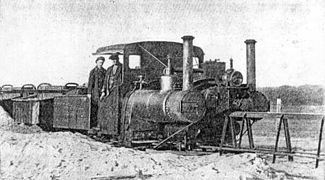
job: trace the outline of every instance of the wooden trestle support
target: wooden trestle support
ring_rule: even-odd
[[[319,164],[319,160],[323,160],[325,159],[320,157],[325,154],[321,154],[321,147],[322,137],[324,122],[324,114],[293,113],[283,113],[261,112],[234,112],[225,117],[222,133],[221,140],[219,147],[219,152],[221,156],[224,151],[239,152],[248,152],[268,154],[272,154],[273,158],[272,162],[275,163],[276,155],[284,155],[288,156],[288,161],[293,161],[293,156],[315,158],[316,162],[315,167],[317,168]],[[316,154],[312,153],[298,152],[293,152],[292,150],[288,119],[294,119],[307,119],[305,118],[314,119],[321,119],[319,135],[318,142],[318,146]],[[252,128],[252,124],[256,121],[264,118],[271,118],[277,120],[279,119],[275,144],[273,149],[257,149],[254,144]],[[286,144],[286,151],[278,151],[278,146],[282,124],[283,124]],[[242,121],[239,136],[237,141],[234,125],[234,121]],[[242,138],[247,131],[249,144],[249,148],[241,148]],[[225,141],[228,128],[229,128],[231,136],[231,143],[230,147],[225,147]],[[246,125],[246,129],[244,132],[244,125]]]

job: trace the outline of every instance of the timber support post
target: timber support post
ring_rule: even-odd
[[[222,155],[223,146],[225,142],[226,135],[228,127],[228,123],[229,124],[229,128],[231,135],[231,137],[232,147],[236,149],[241,147],[242,136],[245,134],[243,131],[245,123],[246,123],[246,129],[248,137],[250,150],[255,148],[253,138],[252,128],[252,124],[250,119],[246,117],[246,114],[240,118],[242,118],[242,125],[240,130],[239,141],[237,145],[237,142],[236,135],[235,131],[234,122],[235,121],[233,117],[229,116],[227,116],[225,117],[225,121],[223,127],[220,145],[219,146],[219,154]]]
[[[291,141],[290,136],[288,124],[288,119],[283,116],[285,115],[282,115],[279,122],[277,133],[275,145],[274,149],[274,153],[276,153],[278,149],[278,145],[280,136],[281,128],[281,127],[283,123],[285,136],[287,151],[288,153],[292,153]],[[272,163],[275,163],[276,158],[276,154],[273,154],[273,158]],[[289,161],[293,161],[293,156],[288,155],[288,159]]]
[[[324,116],[321,121],[320,131],[319,136],[318,146],[316,158],[316,163],[315,168],[318,168],[320,156],[321,145],[322,137],[324,122]]]

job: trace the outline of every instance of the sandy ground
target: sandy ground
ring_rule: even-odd
[[[278,158],[276,163],[272,164],[269,156],[246,153],[240,154],[226,154],[220,157],[218,153],[202,156],[184,156],[163,152],[150,152],[138,151],[133,149],[113,147],[107,144],[95,141],[79,133],[63,132],[57,132],[53,133],[43,132],[40,128],[23,126],[14,124],[12,120],[0,106],[0,168],[1,178],[7,179],[103,179],[187,179],[236,179],[240,180],[249,179],[317,179],[324,180],[324,174],[325,162],[321,162],[320,167],[316,169],[314,167],[315,162],[313,159],[295,158],[295,162],[288,162],[286,157]]]

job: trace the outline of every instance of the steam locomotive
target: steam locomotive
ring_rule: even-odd
[[[36,88],[24,89],[23,93],[36,94],[32,99],[28,97],[23,100],[11,98],[13,112],[11,112],[16,119],[23,118],[16,109],[29,107],[20,105],[32,101],[39,101],[39,118],[37,123],[50,128],[76,130],[85,130],[92,133],[96,132],[98,136],[106,136],[117,140],[126,146],[136,146],[143,145],[169,148],[178,147],[192,148],[199,145],[219,145],[225,116],[235,111],[252,111],[262,112],[269,111],[269,102],[265,95],[256,90],[255,65],[255,40],[246,40],[247,66],[247,84],[243,84],[243,75],[234,69],[232,59],[230,59],[230,68],[226,70],[226,63],[217,60],[213,61],[204,61],[204,53],[201,48],[193,45],[193,36],[183,36],[183,43],[160,41],[150,41],[112,45],[100,48],[92,55],[109,55],[115,53],[119,53],[122,60],[122,83],[114,88],[110,94],[100,104],[100,110],[98,116],[98,128],[91,127],[90,119],[90,100],[86,95],[86,87],[78,86],[65,86],[59,90],[49,86],[42,90]],[[239,134],[240,126],[239,122],[233,125]],[[14,92],[10,90],[2,93]]]

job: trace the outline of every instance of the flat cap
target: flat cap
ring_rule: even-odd
[[[102,56],[101,56],[97,58],[95,62],[99,61],[100,60],[105,61],[105,58]]]

